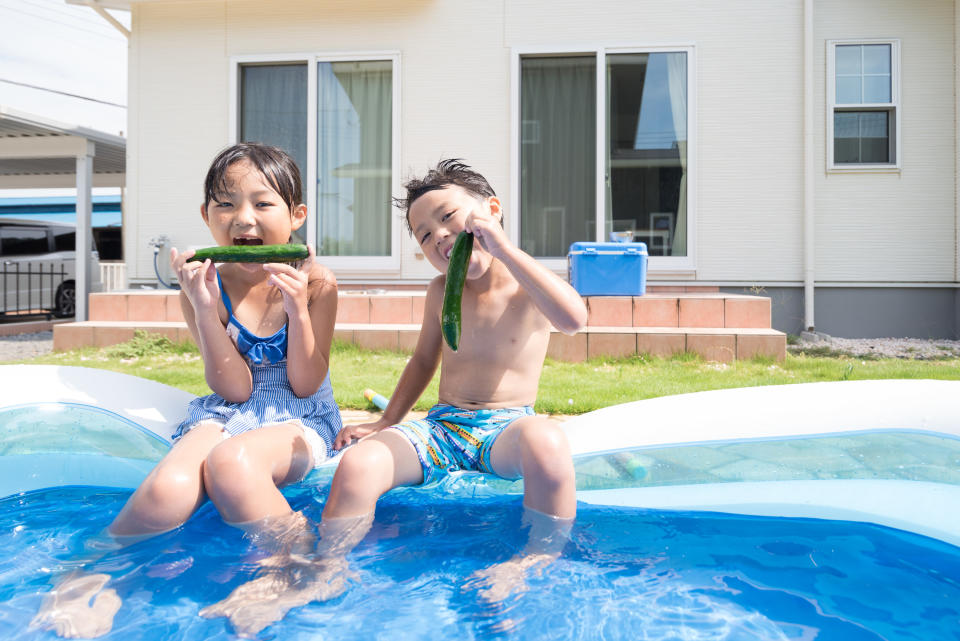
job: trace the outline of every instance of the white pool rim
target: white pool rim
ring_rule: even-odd
[[[898,379],[813,383],[728,389],[655,398],[608,407],[570,419],[562,424],[575,458],[624,449],[773,440],[870,432],[919,432],[960,440],[960,381]],[[867,522],[914,532],[960,546],[960,485],[917,481],[853,479],[718,483],[578,491],[578,499],[589,504],[677,510],[720,512],[749,515],[829,519]],[[100,369],[46,365],[0,365],[0,409],[37,403],[67,403],[94,406],[128,419],[168,442],[193,395],[160,383]]]

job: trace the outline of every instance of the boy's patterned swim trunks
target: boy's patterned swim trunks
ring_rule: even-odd
[[[390,428],[400,431],[414,446],[423,470],[424,484],[437,479],[441,470],[452,471],[462,470],[494,473],[490,461],[490,452],[495,441],[507,426],[519,418],[535,415],[530,406],[509,408],[470,410],[443,404],[433,406],[424,419],[406,421]]]

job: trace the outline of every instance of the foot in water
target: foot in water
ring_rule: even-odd
[[[559,558],[565,545],[569,541],[573,522],[573,518],[563,518],[543,513],[525,506],[523,516],[523,525],[528,528],[528,539],[523,551],[506,561],[496,564],[473,573],[463,586],[469,589],[477,589],[480,597],[490,603],[499,603],[511,595],[525,592],[528,588],[526,581],[529,572],[538,577],[545,568]]]
[[[114,618],[121,605],[121,600],[115,590],[103,587],[111,577],[105,574],[81,574],[75,573],[70,575],[46,595],[39,611],[30,624],[31,629],[51,630],[60,637],[69,638],[94,638],[108,633],[112,628]]]
[[[200,615],[206,618],[227,617],[239,637],[252,637],[269,625],[282,619],[290,609],[316,601],[324,601],[337,597],[345,591],[348,582],[353,576],[344,558],[330,558],[314,561],[294,555],[285,556],[277,555],[260,561],[263,568],[258,577],[237,587],[227,598],[200,611]]]
[[[225,600],[201,610],[200,615],[209,618],[220,616],[227,617],[239,636],[253,636],[267,626],[283,618],[290,609],[313,602],[333,599],[345,591],[348,583],[355,575],[349,568],[346,556],[370,529],[374,517],[371,513],[358,517],[325,519],[320,524],[313,558],[308,558],[288,551],[299,547],[282,546],[280,552],[261,561],[262,568],[256,578],[238,587]]]
[[[528,588],[527,581],[528,571],[533,572],[535,576],[539,576],[544,568],[555,560],[557,556],[542,554],[515,556],[508,560],[474,572],[463,586],[468,589],[477,589],[480,597],[489,603],[500,603],[512,594],[519,594],[525,592]]]

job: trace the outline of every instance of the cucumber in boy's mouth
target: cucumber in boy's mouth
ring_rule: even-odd
[[[461,310],[462,296],[474,240],[473,234],[466,232],[460,232],[451,251],[449,258],[441,316],[443,336],[448,345],[455,353],[458,349],[462,324],[462,314]]]
[[[306,245],[289,244],[259,245],[248,245],[218,246],[198,250],[188,261],[202,261],[208,259],[215,263],[229,262],[246,263],[269,263],[294,262],[307,258],[308,252]]]

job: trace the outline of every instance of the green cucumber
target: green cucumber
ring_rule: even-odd
[[[305,259],[308,255],[308,250],[305,245],[285,244],[275,244],[273,245],[245,245],[221,246],[199,249],[188,261],[202,261],[209,259],[215,263],[229,262],[242,263],[273,263],[292,262]]]
[[[441,322],[443,336],[446,342],[455,353],[458,349],[461,333],[461,310],[462,296],[474,241],[473,234],[466,232],[460,232],[450,253],[442,307]]]

